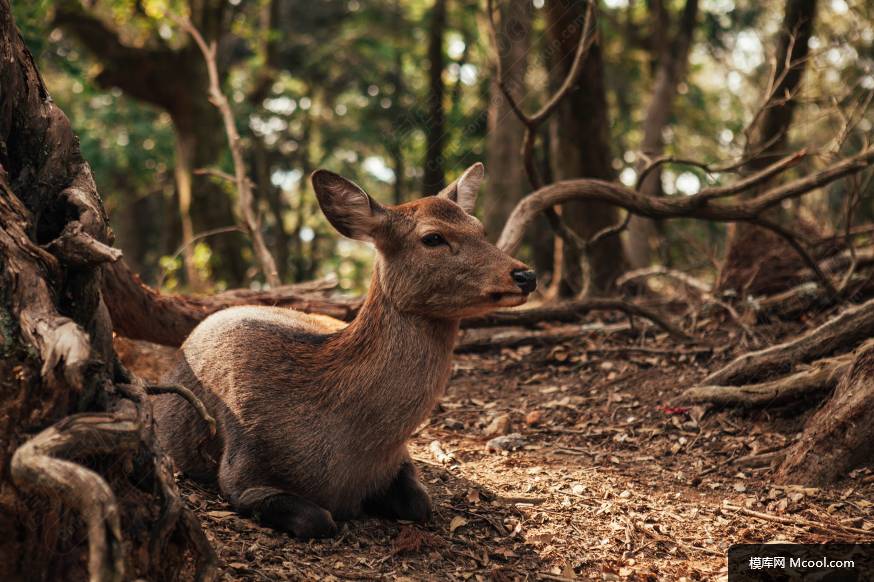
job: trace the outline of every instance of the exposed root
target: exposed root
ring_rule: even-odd
[[[873,457],[870,445],[874,436],[874,425],[870,422],[874,411],[874,338],[857,349],[852,364],[827,402],[809,418],[801,437],[789,449],[783,462],[775,476],[778,482],[822,486],[830,484],[842,478],[852,469],[871,462]]]
[[[867,338],[874,336],[874,299],[863,304],[852,307],[802,336],[772,347],[742,355],[706,378],[703,383],[710,385],[725,385],[753,381],[789,371],[793,365],[814,360],[836,352],[850,350]]]
[[[111,582],[124,580],[124,552],[118,507],[113,492],[105,480],[95,472],[69,460],[58,458],[113,453],[136,449],[139,443],[139,425],[134,412],[112,414],[98,413],[72,415],[46,429],[19,447],[13,455],[10,466],[12,479],[16,486],[24,490],[56,496],[66,505],[80,511],[87,527],[89,543],[89,577],[91,582]]]
[[[852,358],[849,354],[833,359],[817,361],[808,369],[777,379],[761,383],[739,386],[702,385],[688,389],[676,399],[678,403],[709,403],[721,406],[755,407],[786,404],[800,399],[810,394],[833,389],[851,366]]]
[[[182,523],[184,530],[186,536],[197,552],[197,562],[195,578],[195,582],[212,582],[218,579],[219,575],[218,566],[218,558],[194,515],[189,511],[184,509],[182,513]]]

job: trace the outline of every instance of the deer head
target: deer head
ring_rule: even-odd
[[[522,305],[536,286],[535,274],[529,267],[497,248],[486,239],[483,224],[472,215],[478,191],[484,175],[483,164],[476,163],[438,194],[396,206],[380,204],[351,181],[326,170],[317,170],[311,178],[321,209],[331,224],[345,237],[373,243],[378,251],[374,280],[384,295],[398,310],[433,318],[454,319],[482,314],[497,308]]]

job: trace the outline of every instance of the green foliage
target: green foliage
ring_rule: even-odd
[[[371,253],[360,244],[339,240],[319,211],[305,177],[319,166],[347,175],[385,203],[419,197],[425,144],[423,129],[428,95],[426,41],[432,0],[278,0],[271,28],[261,25],[272,4],[270,0],[224,3],[222,57],[226,93],[231,97],[253,178],[255,145],[262,144],[266,161],[266,187],[278,189],[282,207],[278,220],[262,196],[262,215],[268,241],[277,240],[280,225],[292,239],[287,278],[295,281],[336,272],[342,288],[357,291],[366,283]],[[176,291],[185,286],[178,249],[181,228],[175,216],[173,125],[168,115],[114,89],[98,85],[99,63],[66,34],[50,25],[56,3],[76,0],[35,0],[13,3],[23,36],[38,60],[52,94],[71,119],[111,212],[123,248],[153,282],[163,272],[163,288]],[[666,153],[718,164],[742,155],[745,127],[753,117],[767,82],[784,3],[772,0],[703,0],[686,80],[679,87],[671,121],[665,131]],[[842,122],[827,111],[832,97],[846,107],[872,89],[874,6],[861,0],[833,0],[820,7],[813,58],[806,74],[802,99],[790,139],[791,145],[827,144]],[[647,44],[656,30],[648,2],[602,2],[601,30],[616,169],[632,185],[642,136],[641,123],[653,88],[654,57]],[[482,1],[449,1],[445,72],[447,129],[446,170],[450,179],[472,162],[483,159],[493,53],[484,25]],[[132,46],[182,47],[189,42],[166,15],[190,13],[188,0],[94,0],[88,9],[118,31],[123,41]],[[690,265],[696,260],[689,239],[707,249],[720,242],[723,227],[677,221],[667,229],[671,261]],[[663,172],[664,189],[670,196],[734,178],[676,165]],[[529,111],[543,103],[547,91],[545,58],[531,58],[524,103]],[[838,224],[847,190],[838,184],[813,199]],[[212,236],[195,245],[196,267],[209,278],[219,257],[211,256]],[[869,111],[851,132],[842,152],[856,150],[873,127]],[[532,56],[545,51],[543,8],[533,8]],[[666,3],[675,19],[685,3],[675,0]],[[230,173],[230,157],[225,154],[217,165]],[[862,207],[859,216],[871,218],[874,210]]]

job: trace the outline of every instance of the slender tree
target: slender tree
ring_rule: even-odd
[[[516,204],[529,190],[520,151],[525,128],[514,114],[499,85],[496,74],[491,79],[488,114],[487,157],[486,167],[489,175],[486,195],[483,201],[484,221],[489,236],[496,239]],[[496,34],[499,46],[497,51],[501,58],[504,80],[517,102],[522,102],[525,94],[525,78],[530,47],[531,7],[529,3],[511,1],[500,4],[496,20],[497,27]]]
[[[687,0],[677,22],[672,25],[672,18],[663,0],[654,0],[651,4],[651,21],[653,25],[652,41],[655,63],[655,69],[651,93],[643,124],[643,137],[640,149],[645,157],[637,168],[642,169],[648,161],[661,155],[664,150],[663,131],[670,122],[678,86],[686,75],[698,10],[698,0]],[[634,216],[629,222],[626,248],[631,268],[642,268],[650,265],[654,243],[657,234],[654,221]],[[660,169],[655,169],[649,173],[641,185],[641,193],[650,196],[662,195]],[[668,34],[674,29],[673,35]]]
[[[747,161],[743,169],[745,173],[752,173],[769,165],[785,153],[798,95],[807,64],[810,38],[813,32],[818,0],[786,0],[783,23],[777,36],[777,46],[771,80],[763,99],[763,104],[748,128],[744,156]],[[771,246],[762,239],[768,234],[754,225],[740,224],[729,226],[725,257],[718,281],[718,288],[738,290],[751,285],[758,276],[767,277],[781,269],[786,257],[781,253],[773,257],[770,265],[751,265],[753,261],[761,263],[761,257],[758,251],[762,245]],[[790,271],[795,269],[795,265],[787,265]],[[749,193],[754,196],[758,189]],[[759,189],[768,187],[763,183]]]
[[[100,62],[102,69],[96,81],[104,87],[117,87],[132,97],[160,108],[171,116],[176,136],[175,178],[188,276],[196,282],[197,276],[192,263],[192,241],[199,232],[235,225],[231,201],[223,189],[215,184],[212,177],[194,175],[194,169],[213,167],[226,148],[220,115],[207,98],[209,82],[203,57],[194,42],[188,42],[179,48],[171,47],[157,36],[142,46],[133,46],[125,43],[118,31],[78,0],[60,0],[55,10],[54,23],[70,33]],[[228,232],[209,241],[216,248],[217,274],[235,286],[243,282],[246,266],[241,252],[245,245],[241,235]],[[230,24],[229,3],[217,0],[190,3],[191,21],[209,41],[221,41]],[[220,66],[220,74],[224,76],[226,67]]]
[[[555,181],[582,177],[613,180],[617,177],[612,162],[609,114],[607,105],[603,62],[600,44],[596,42],[590,49],[577,83],[570,93],[560,104],[550,123],[550,157]],[[584,19],[584,3],[561,0],[548,0],[546,4],[547,51],[554,52],[550,72],[553,83],[558,84],[566,77],[576,50]],[[617,277],[625,270],[626,262],[620,238],[614,236],[605,239],[593,246],[590,256],[591,265],[591,293],[602,293],[609,289]],[[595,202],[576,202],[563,205],[563,215],[566,223],[582,237],[588,239],[603,229],[619,222],[619,214],[615,207]],[[562,269],[563,279],[560,289],[561,295],[570,295],[580,290],[582,285],[574,265],[565,264]]]
[[[441,190],[445,185],[444,151],[446,139],[446,130],[444,104],[445,86],[443,75],[445,66],[444,39],[447,20],[447,0],[435,0],[431,10],[428,34],[428,69],[429,91],[427,102],[427,115],[425,126],[427,145],[424,168],[423,189],[426,194],[433,194]]]

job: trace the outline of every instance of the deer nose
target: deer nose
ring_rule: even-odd
[[[527,294],[533,292],[536,288],[536,275],[535,271],[528,269],[516,269],[511,272],[511,276],[514,282],[518,285],[522,292]]]

